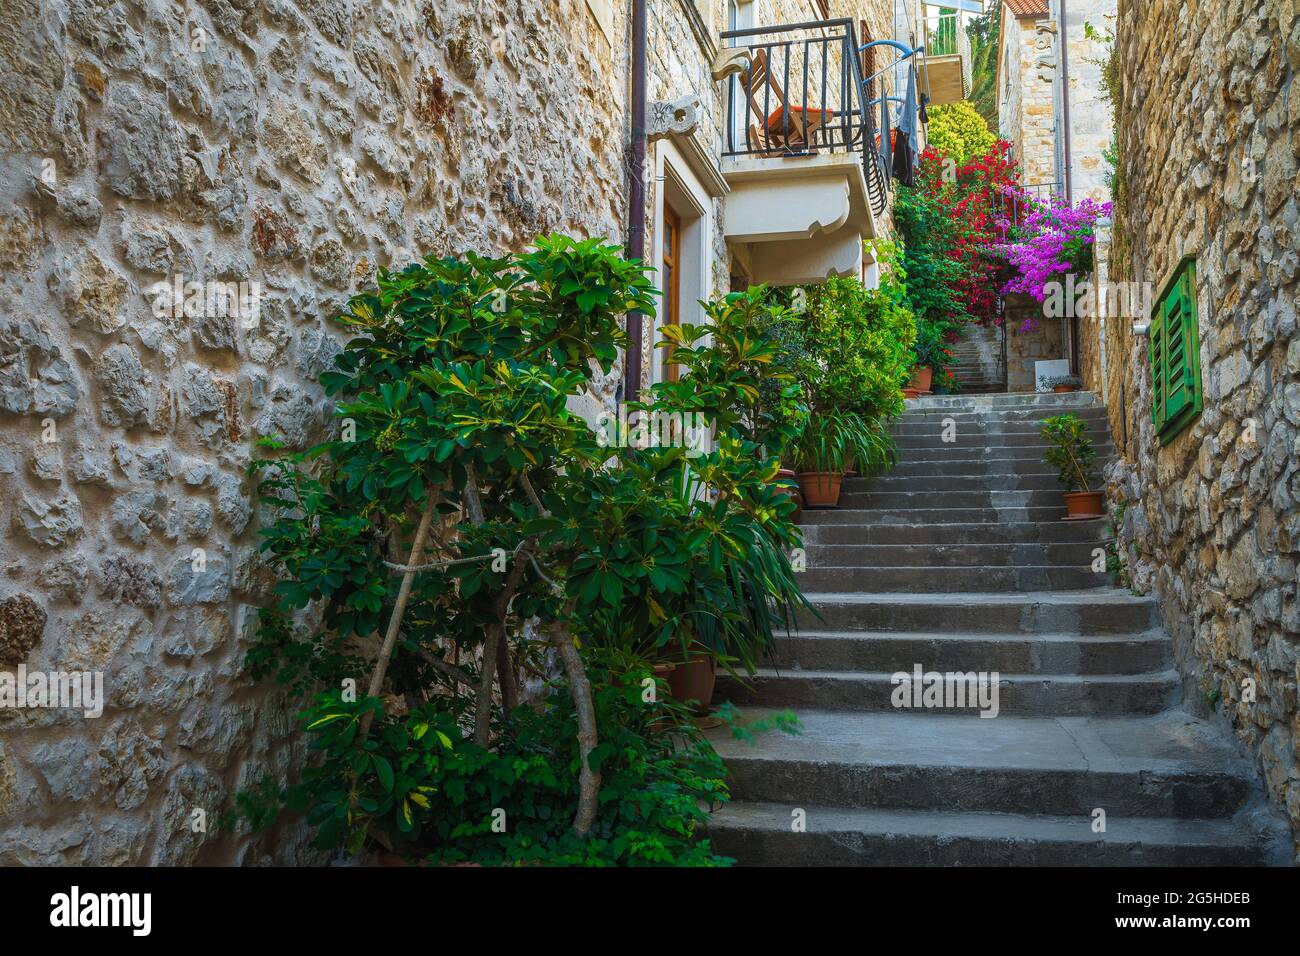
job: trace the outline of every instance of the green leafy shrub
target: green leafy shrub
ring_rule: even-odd
[[[760,378],[772,378],[773,348],[756,329],[763,310],[743,297],[710,306],[711,323],[672,331],[687,383],[664,384],[636,408],[648,414],[703,413],[714,436],[711,448],[628,447],[619,433],[613,445],[568,408],[613,362],[625,338],[619,316],[654,306],[646,269],[599,242],[553,235],[526,253],[503,258],[426,259],[399,272],[380,271],[376,288],[354,297],[341,321],[357,333],[320,381],[338,401],[339,437],[303,454],[274,454],[253,464],[264,513],[263,550],[278,576],[279,607],[264,610],[249,661],[253,674],[317,696],[303,715],[314,757],[299,783],[243,795],[238,806],[244,820],[264,826],[280,805],[304,811],[324,846],[389,847],[412,859],[506,862],[723,862],[695,840],[696,804],[725,798],[716,757],[698,737],[678,748],[655,736],[656,721],[677,724],[681,709],[656,705],[630,711],[608,692],[634,686],[655,656],[703,646],[725,666],[751,670],[802,601],[787,554],[801,539],[789,519],[795,504],[769,484],[778,464],[763,459],[761,442],[778,426],[758,404]],[[508,807],[506,831],[480,831],[494,807]],[[535,686],[526,703],[521,671]]]
[[[916,332],[913,316],[906,303],[906,287],[897,244],[879,241],[871,247],[880,265],[881,282],[877,288],[868,290],[858,278],[830,277],[825,283],[782,293],[788,296],[800,295],[803,304],[793,331],[781,342],[781,365],[792,370],[808,409],[789,452],[790,464],[799,471],[836,471],[851,463],[867,475],[890,465],[894,455],[888,426],[903,410],[901,387],[910,377],[911,348]]]
[[[1067,492],[1080,491],[1090,491],[1090,479],[1093,475],[1096,452],[1086,433],[1086,425],[1077,415],[1065,414],[1044,419],[1040,432],[1044,442],[1050,446],[1043,456],[1045,462],[1058,469],[1058,479]]]
[[[963,166],[986,153],[997,141],[987,122],[970,101],[962,100],[955,103],[929,107],[928,141],[930,145],[949,158],[958,166]]]
[[[410,847],[410,859],[427,864],[684,866],[729,864],[698,833],[710,810],[726,800],[725,769],[714,750],[685,719],[668,727],[664,717],[682,709],[668,698],[655,707],[644,706],[638,673],[618,684],[596,654],[592,659],[593,703],[603,738],[589,759],[602,771],[600,807],[589,832],[578,836],[570,825],[579,790],[578,723],[571,698],[562,692],[548,697],[541,708],[520,707],[506,717],[492,746],[482,746],[466,730],[468,700],[442,697],[412,710],[404,721],[386,721],[357,749],[361,716],[379,702],[343,703],[336,694],[321,695],[303,719],[315,731],[312,748],[321,759],[306,770],[303,781],[283,790],[267,779],[259,792],[243,797],[247,809],[283,804],[306,813],[324,845],[360,846],[353,818],[359,811],[378,821],[371,833],[387,845]]]

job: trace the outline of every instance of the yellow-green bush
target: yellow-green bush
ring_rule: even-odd
[[[930,144],[940,152],[949,157],[958,165],[965,165],[973,158],[985,154],[995,141],[995,137],[984,118],[969,101],[964,100],[953,104],[934,106],[929,109],[928,135]]]

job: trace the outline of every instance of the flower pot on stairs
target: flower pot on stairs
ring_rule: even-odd
[[[1093,518],[1102,517],[1104,514],[1102,506],[1102,491],[1080,491],[1063,493],[1067,509],[1067,518],[1072,519]]]
[[[805,507],[811,508],[824,507],[834,507],[838,505],[843,477],[843,472],[800,472],[797,476]]]
[[[672,696],[679,702],[691,704],[692,710],[696,716],[705,716],[709,711],[716,681],[716,660],[704,649],[693,650],[691,656],[683,662],[677,662],[667,679]]]

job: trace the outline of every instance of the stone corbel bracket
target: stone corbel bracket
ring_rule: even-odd
[[[650,104],[647,113],[646,135],[648,141],[652,142],[670,135],[690,135],[697,129],[701,121],[702,107],[700,97],[693,93],[672,101],[656,101]]]
[[[752,54],[750,49],[745,47],[722,49],[714,59],[711,67],[712,77],[715,81],[720,81],[734,74],[748,74],[752,65]]]

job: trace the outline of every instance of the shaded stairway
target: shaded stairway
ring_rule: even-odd
[[[715,699],[734,699],[752,711],[792,707],[805,725],[801,736],[767,735],[751,746],[717,730],[712,736],[731,773],[734,802],[713,815],[710,830],[719,850],[746,864],[1144,864],[1258,864],[1290,858],[1286,825],[1256,804],[1256,776],[1227,735],[1177,708],[1178,682],[1152,600],[1117,589],[1091,567],[1106,532],[1106,521],[1066,522],[1056,479],[1043,462],[1037,422],[1069,408],[1086,420],[1103,459],[1111,454],[1102,407],[1088,393],[927,398],[912,403],[896,429],[902,463],[885,477],[847,482],[840,509],[804,513],[808,567],[802,585],[825,619],[804,619],[799,636],[780,642],[777,667],[760,672],[749,689],[722,679]],[[906,710],[891,706],[892,674],[919,666],[926,672],[999,672],[999,716],[988,720],[971,709]],[[1105,811],[1105,832],[1093,832],[1096,810]],[[945,419],[956,428],[951,442],[942,441]]]
[[[965,327],[965,336],[952,348],[953,362],[950,368],[959,386],[960,393],[968,395],[1005,392],[1006,386],[1001,327],[971,325]]]

